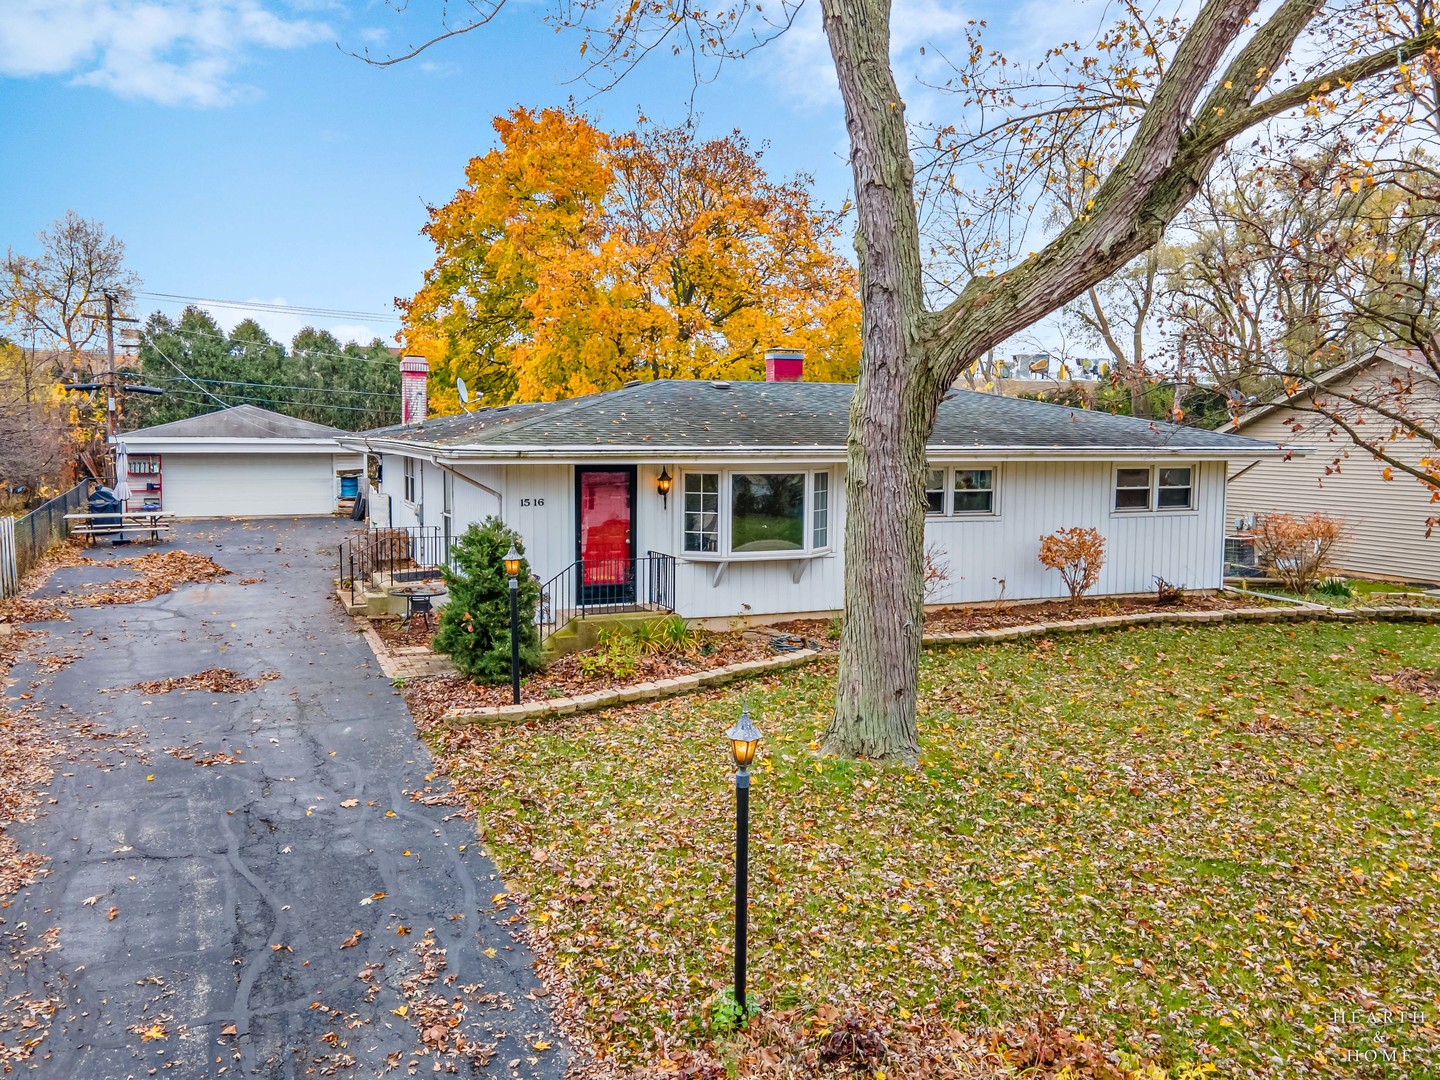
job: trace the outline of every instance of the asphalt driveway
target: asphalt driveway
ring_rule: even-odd
[[[142,1077],[429,1075],[560,1077],[568,1061],[524,946],[516,939],[498,875],[455,806],[411,799],[410,792],[444,793],[402,701],[379,671],[363,639],[330,597],[336,546],[353,525],[329,518],[207,523],[181,527],[172,546],[211,557],[234,573],[212,584],[187,586],[139,604],[74,609],[72,621],[38,625],[51,633],[40,653],[76,653],[80,658],[49,674],[33,658],[13,668],[9,695],[31,694],[54,714],[90,717],[106,730],[130,732],[111,750],[77,745],[77,761],[61,762],[38,821],[15,829],[21,848],[48,856],[51,871],[0,911],[0,941],[7,947],[4,994],[59,998],[49,1034],[17,1071],[78,1080]],[[215,666],[249,677],[278,676],[244,693],[122,691],[138,681],[187,676]],[[125,571],[85,565],[58,571],[41,595],[124,575]],[[154,547],[113,548],[94,548],[96,559],[143,554]]]

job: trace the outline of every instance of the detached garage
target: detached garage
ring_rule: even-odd
[[[128,511],[160,510],[182,517],[261,517],[330,515],[356,494],[363,465],[362,456],[342,450],[335,440],[346,432],[249,405],[243,405],[122,434],[129,490]]]

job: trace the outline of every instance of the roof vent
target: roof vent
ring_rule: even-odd
[[[716,389],[728,391],[732,389],[732,386],[730,382],[717,380],[711,382],[711,386]]]
[[[632,379],[623,383],[623,388],[630,388],[641,385],[644,380],[638,379]]]

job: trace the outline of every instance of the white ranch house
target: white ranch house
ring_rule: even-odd
[[[795,381],[723,382],[669,380],[635,383],[614,391],[562,401],[511,405],[339,437],[340,445],[379,456],[382,474],[368,501],[371,529],[425,527],[441,551],[471,523],[497,515],[521,534],[533,572],[545,583],[554,581],[553,616],[563,621],[578,603],[664,607],[690,619],[789,617],[842,610],[847,418],[853,385]],[[950,575],[927,599],[934,604],[994,601],[1003,587],[1007,600],[1065,596],[1059,574],[1043,568],[1037,559],[1040,536],[1066,526],[1095,526],[1107,539],[1107,560],[1096,594],[1150,592],[1157,576],[1196,590],[1222,587],[1227,471],[1237,464],[1284,455],[1272,442],[958,390],[942,402],[930,447],[927,536]]]

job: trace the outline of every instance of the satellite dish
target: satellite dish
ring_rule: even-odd
[[[463,377],[457,377],[456,382],[456,386],[460,402],[462,407],[467,413],[471,411],[469,408],[470,396],[468,388]]]

